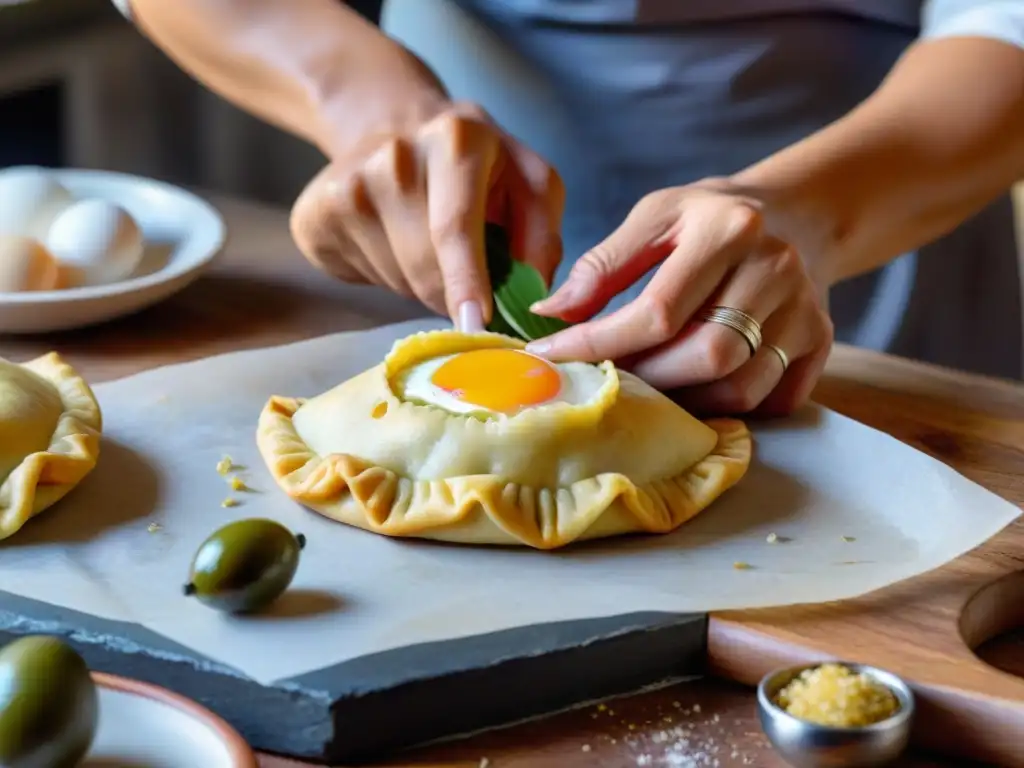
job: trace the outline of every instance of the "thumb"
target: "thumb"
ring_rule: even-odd
[[[668,233],[667,219],[641,202],[631,212],[622,224],[603,241],[584,254],[574,265],[566,281],[549,297],[533,305],[532,310],[538,314],[558,317],[573,322],[582,321],[601,311],[614,297],[636,282],[671,252],[672,246]]]

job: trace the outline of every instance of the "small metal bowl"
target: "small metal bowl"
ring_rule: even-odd
[[[762,728],[773,746],[786,761],[796,768],[835,768],[880,766],[892,764],[908,746],[915,706],[913,692],[901,679],[886,671],[866,665],[835,661],[856,673],[865,673],[890,690],[899,702],[899,710],[890,718],[868,726],[846,728],[821,725],[798,718],[786,712],[775,703],[779,691],[805,670],[820,666],[823,662],[782,669],[768,674],[760,682],[757,692],[758,713]]]

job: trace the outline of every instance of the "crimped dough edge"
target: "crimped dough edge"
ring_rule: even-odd
[[[27,455],[0,484],[0,540],[11,537],[30,519],[57,502],[82,481],[95,467],[99,457],[102,417],[100,406],[87,382],[54,351],[20,365],[52,385],[59,395],[63,408],[47,449]]]
[[[622,474],[606,473],[557,488],[533,488],[506,481],[495,475],[474,475],[435,480],[414,480],[346,454],[316,455],[299,435],[291,419],[306,399],[274,396],[268,401],[259,418],[256,444],[277,485],[292,499],[329,518],[389,537],[424,538],[459,543],[526,546],[544,550],[556,549],[578,541],[635,533],[669,533],[699,513],[746,475],[753,451],[752,436],[742,420],[716,419],[704,422],[718,434],[717,445],[708,455],[678,475],[638,485]]]

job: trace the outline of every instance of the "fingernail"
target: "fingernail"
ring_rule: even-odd
[[[542,356],[550,352],[552,348],[552,344],[545,340],[538,340],[536,341],[531,341],[526,345],[525,350],[530,353],[535,355]]]
[[[458,330],[464,333],[476,333],[484,330],[482,309],[479,303],[475,301],[466,301],[460,305],[458,313]]]

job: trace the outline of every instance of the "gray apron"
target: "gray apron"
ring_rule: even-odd
[[[919,36],[922,3],[902,0],[456,0],[456,4],[415,0],[390,0],[381,25],[426,59],[458,96],[479,101],[511,131],[554,163],[566,181],[565,259],[557,279],[563,281],[574,260],[614,229],[643,195],[653,190],[734,172],[798,140],[844,114],[874,90],[906,47]],[[837,285],[829,295],[838,341],[981,373],[1016,379],[1023,373],[1020,286],[1011,199],[1007,195],[947,236],[872,273]],[[636,296],[647,278],[613,301],[607,312]]]

